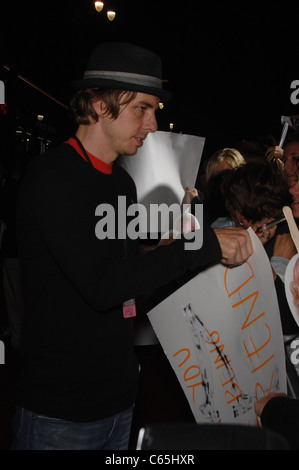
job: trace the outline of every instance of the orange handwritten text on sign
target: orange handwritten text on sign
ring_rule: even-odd
[[[245,319],[241,320],[242,325],[239,333],[243,335],[242,344],[245,352],[245,356],[249,362],[251,374],[255,374],[257,371],[262,370],[266,367],[271,367],[271,378],[269,386],[269,392],[273,383],[274,372],[271,363],[275,356],[273,352],[271,341],[271,330],[269,326],[266,322],[267,313],[263,311],[260,311],[257,305],[257,301],[260,295],[256,287],[252,282],[254,278],[254,273],[251,264],[247,262],[248,271],[244,278],[240,280],[235,285],[235,278],[230,276],[231,271],[228,267],[225,271],[224,278],[225,287],[228,297],[232,302],[232,309],[236,309],[240,308],[238,313],[242,314],[245,310]],[[255,388],[256,392],[256,398],[258,398],[258,389],[262,390],[263,394],[265,395],[263,386],[257,381]],[[253,336],[255,331],[259,333],[259,340]],[[257,327],[249,332],[250,326]],[[261,332],[264,338],[261,342],[260,338]],[[250,290],[251,284],[253,288],[252,293]]]
[[[224,344],[220,344],[220,336],[218,332],[214,331],[210,333],[206,330],[209,335],[211,340],[207,340],[205,341],[208,345],[215,346],[209,351],[213,356],[215,352],[217,355],[214,361],[215,366],[217,371],[219,371],[219,378],[220,382],[225,394],[226,403],[229,405],[240,398],[242,395],[240,388],[236,382],[234,372],[231,365],[231,361],[224,352]]]
[[[193,403],[195,403],[195,387],[202,386],[203,384],[203,380],[202,380],[198,382],[198,377],[201,375],[200,368],[196,365],[193,364],[186,367],[183,376],[184,382],[195,381],[187,385],[186,383],[186,387],[192,389],[192,395]],[[187,362],[189,361],[191,353],[189,348],[184,348],[179,350],[172,356],[175,357],[179,354],[182,354],[182,362],[178,365],[179,368],[185,365],[187,366]]]

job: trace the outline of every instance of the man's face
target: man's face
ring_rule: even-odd
[[[150,132],[155,132],[157,129],[157,123],[155,113],[158,108],[159,102],[159,97],[141,93],[137,93],[135,98],[129,103],[121,106],[119,115],[116,119],[106,116],[102,121],[102,127],[105,138],[110,150],[116,157],[120,155],[135,155],[139,147],[143,145],[144,140]]]

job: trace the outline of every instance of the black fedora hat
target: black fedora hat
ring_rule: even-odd
[[[171,97],[171,93],[163,89],[162,82],[162,68],[160,58],[154,53],[141,47],[126,43],[112,42],[99,44],[93,51],[90,57],[82,79],[71,82],[74,90],[97,87],[140,92],[150,94],[158,97],[164,101],[168,101]]]

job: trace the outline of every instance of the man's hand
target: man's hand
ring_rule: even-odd
[[[251,239],[249,234],[247,230],[243,228],[235,227],[226,227],[222,228],[215,228],[214,230],[219,242],[222,252],[222,263],[231,267],[240,265],[244,263],[253,253],[253,249]]]

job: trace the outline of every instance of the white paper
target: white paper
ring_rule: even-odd
[[[148,135],[142,146],[135,156],[120,156],[117,161],[132,177],[136,185],[137,189],[138,202],[146,207],[148,216],[150,212],[150,206],[154,204],[165,204],[170,207],[173,203],[181,205],[189,202],[185,196],[185,188],[194,188],[204,146],[205,138],[169,132],[158,131]],[[140,220],[141,232],[153,232],[147,229],[150,227],[149,218],[143,220],[143,214],[140,214]],[[158,231],[163,233],[173,228],[167,221],[162,221]]]

